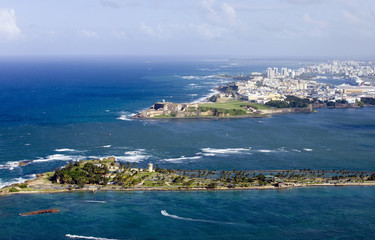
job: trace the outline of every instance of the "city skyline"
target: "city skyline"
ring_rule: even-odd
[[[375,21],[375,2],[367,0],[330,0],[326,1],[314,0],[283,0],[249,1],[196,0],[187,2],[165,1],[104,0],[56,1],[44,1],[4,0],[0,6],[0,56],[13,55],[230,55],[253,56],[285,56],[296,57],[300,56],[345,57],[371,57],[371,52],[375,52],[375,47],[372,43],[375,39],[373,28]]]

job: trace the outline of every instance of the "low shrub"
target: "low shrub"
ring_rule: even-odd
[[[29,186],[25,183],[21,184],[19,184],[18,187],[21,188],[26,188]]]
[[[14,187],[13,187],[8,191],[11,192],[19,192],[21,190],[19,190]]]

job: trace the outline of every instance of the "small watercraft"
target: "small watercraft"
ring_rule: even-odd
[[[21,213],[18,215],[23,216],[36,215],[40,214],[49,213],[53,213],[61,211],[57,209],[46,209],[44,210],[40,210],[31,212]]]

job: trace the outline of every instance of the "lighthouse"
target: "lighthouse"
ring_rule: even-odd
[[[153,164],[151,163],[149,163],[148,166],[148,172],[151,172],[149,173],[154,172],[153,168]]]

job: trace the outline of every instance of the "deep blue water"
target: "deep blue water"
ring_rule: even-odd
[[[164,99],[169,101],[186,102],[196,101],[212,93],[211,89],[230,80],[216,77],[217,74],[247,74],[253,71],[263,72],[269,66],[297,68],[309,62],[251,59],[205,59],[142,57],[61,58],[2,58],[0,62],[0,186],[34,177],[34,174],[51,170],[66,164],[70,160],[86,159],[114,155],[121,161],[129,161],[145,167],[149,161],[170,168],[229,170],[238,169],[291,169],[295,168],[328,169],[375,170],[375,108],[351,109],[320,109],[318,113],[281,115],[259,119],[183,120],[129,120],[131,114],[149,107],[156,101]],[[8,227],[0,232],[0,239],[24,239],[31,230],[33,239],[40,239],[41,234],[56,234],[56,239],[64,239],[64,234],[126,239],[226,239],[230,237],[236,239],[303,238],[364,238],[373,234],[375,221],[368,213],[374,212],[370,205],[374,205],[374,188],[353,187],[347,188],[297,189],[290,191],[272,191],[185,193],[123,193],[23,195],[0,198],[0,225]],[[53,206],[64,210],[58,215],[39,216],[30,218],[20,218],[16,215],[20,212]],[[188,218],[233,222],[237,224],[190,221],[165,217],[159,213],[164,209],[169,213]],[[93,198],[105,199],[109,203],[102,205],[83,202]],[[33,161],[28,166],[18,167],[18,162],[25,160]]]
[[[0,239],[67,239],[66,234],[88,237],[97,237],[111,239],[372,239],[375,233],[374,201],[375,195],[375,187],[317,187],[310,188],[282,190],[220,191],[196,192],[101,192],[95,193],[36,194],[9,196],[0,198]],[[60,209],[60,213],[20,217],[17,213],[54,207]],[[162,209],[168,212],[166,217],[161,214]],[[104,203],[87,201],[106,201]]]

